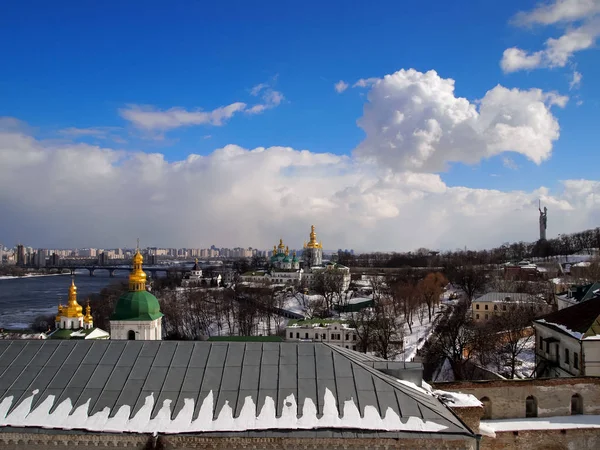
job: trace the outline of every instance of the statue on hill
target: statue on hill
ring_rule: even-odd
[[[547,209],[545,206],[542,212],[541,205],[541,201],[538,208],[539,210],[539,224],[540,240],[544,241],[546,240],[547,218]]]

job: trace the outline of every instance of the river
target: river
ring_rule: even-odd
[[[57,305],[61,300],[64,305],[67,300],[71,278],[69,274],[63,275],[11,278],[0,278],[0,328],[28,328],[36,316],[53,314],[57,313]],[[90,277],[87,270],[76,272],[75,283],[78,289],[78,301],[83,306],[88,295],[99,292],[103,288],[113,283],[125,280],[128,275],[126,271],[117,271],[112,279],[106,271],[97,271],[94,277]]]

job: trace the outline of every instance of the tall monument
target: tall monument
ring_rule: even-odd
[[[540,200],[538,210],[539,208],[539,228],[540,238],[541,242],[546,240],[547,218],[547,209],[545,206],[542,212],[541,206],[541,202]]]

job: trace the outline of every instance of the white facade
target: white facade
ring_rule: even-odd
[[[325,320],[321,322],[312,323],[308,322],[301,322],[286,327],[285,339],[288,341],[305,341],[322,342],[353,350],[356,350],[358,343],[358,336],[355,328],[348,327],[346,323],[340,322],[328,322]]]
[[[575,336],[569,335],[542,324],[538,322],[534,322],[535,335],[536,361],[536,365],[543,373],[538,372],[537,377],[568,377],[588,375],[600,375],[600,367],[592,368],[594,367],[584,367],[584,361],[590,356],[585,354],[586,348],[582,346],[582,341]],[[591,346],[586,349],[597,357],[600,349],[600,341],[590,341]],[[591,370],[591,374],[587,372]]]
[[[111,339],[122,340],[162,340],[162,317],[151,321],[132,321],[126,320],[122,321],[116,320],[111,320],[110,324],[111,332]]]

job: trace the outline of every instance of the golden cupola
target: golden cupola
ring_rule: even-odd
[[[283,253],[285,247],[283,243],[283,239],[282,241],[281,237],[279,243],[278,248],[280,251],[280,253]]]
[[[129,291],[146,291],[146,280],[147,276],[142,267],[143,263],[143,257],[140,252],[138,248],[133,258],[133,269],[129,277]]]
[[[91,314],[91,308],[88,300],[86,307],[86,313],[83,320],[85,324],[91,327],[93,324],[93,318]]]
[[[308,243],[307,245],[306,243],[306,248],[322,248],[322,244],[318,242],[317,241],[316,237],[315,226],[311,225],[310,239]]]
[[[59,314],[66,317],[71,318],[78,318],[83,317],[82,308],[77,301],[77,289],[74,283],[74,278],[72,278],[72,283],[69,289],[68,303],[67,303],[66,307],[59,306]]]

